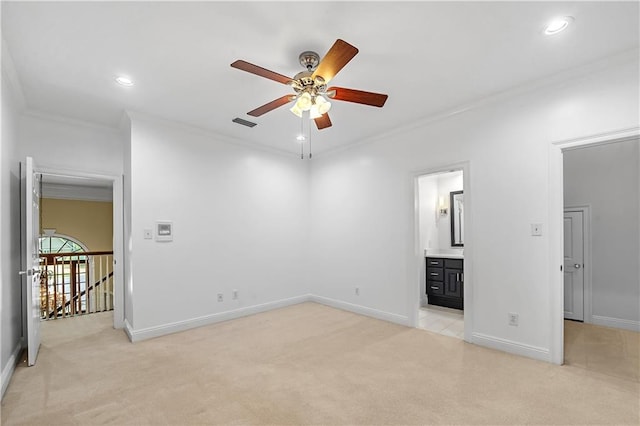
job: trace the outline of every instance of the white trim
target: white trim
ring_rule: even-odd
[[[280,308],[305,302],[311,301],[311,295],[299,296],[242,308],[207,315],[199,317],[151,327],[136,330],[132,328],[128,321],[125,321],[125,331],[131,342],[136,342],[188,330],[194,328],[214,324],[220,322],[247,316]]]
[[[409,187],[412,192],[410,197],[413,207],[409,212],[412,216],[409,222],[411,227],[409,240],[411,245],[408,249],[407,256],[409,268],[407,272],[408,276],[408,307],[411,314],[410,323],[412,327],[418,327],[420,303],[422,295],[422,281],[424,277],[422,270],[424,266],[424,252],[420,245],[419,227],[418,182],[421,176],[430,175],[454,171],[463,171],[463,189],[465,197],[465,204],[464,227],[465,232],[464,253],[464,340],[470,342],[474,328],[473,321],[474,303],[473,284],[474,280],[473,263],[473,226],[472,222],[473,210],[471,175],[471,163],[467,161],[452,164],[438,166],[412,172],[410,176],[410,182]]]
[[[592,251],[591,228],[591,205],[580,205],[578,206],[571,206],[565,207],[564,212],[581,212],[583,217],[583,298],[583,321],[586,323],[592,323],[593,302],[592,301]]]
[[[171,127],[183,132],[190,133],[204,138],[214,139],[219,142],[225,143],[239,147],[249,148],[281,156],[291,157],[293,156],[298,157],[299,153],[281,149],[266,145],[252,142],[204,128],[193,125],[148,114],[137,111],[127,110],[126,112],[133,126],[135,126],[135,119]]]
[[[543,78],[525,83],[519,86],[513,87],[501,92],[478,98],[446,110],[441,110],[417,120],[406,123],[401,123],[389,131],[384,131],[374,135],[365,135],[361,138],[334,148],[319,152],[315,156],[334,154],[360,145],[397,138],[408,131],[421,128],[433,123],[443,121],[465,112],[475,110],[514,98],[538,90],[563,84],[604,70],[614,66],[638,61],[637,48],[632,48],[627,50],[587,64],[559,72]]]
[[[61,115],[34,109],[27,107],[23,112],[23,116],[44,120],[67,125],[105,132],[114,133],[119,133],[121,130],[114,125],[110,125],[92,121],[88,121],[74,117]]]
[[[640,127],[631,127],[569,139],[552,141],[549,145],[549,245],[549,286],[551,313],[550,330],[551,341],[550,348],[550,361],[562,365],[564,358],[564,303],[563,272],[559,269],[563,264],[563,214],[564,210],[563,193],[564,180],[563,173],[563,150],[590,145],[618,142],[640,136]]]
[[[316,295],[309,295],[309,300],[321,304],[335,308],[378,319],[381,320],[390,322],[405,326],[413,326],[409,318],[409,317],[375,309],[360,305]]]
[[[112,182],[113,236],[113,254],[114,266],[113,270],[114,274],[113,301],[114,310],[113,321],[114,328],[119,329],[124,327],[125,311],[125,283],[124,270],[125,266],[124,255],[124,228],[123,177],[120,175],[114,177]],[[132,301],[127,302],[132,304]]]
[[[640,127],[632,127],[598,134],[590,135],[585,137],[562,140],[552,142],[553,145],[559,146],[564,150],[580,148],[587,146],[605,144],[613,142],[621,142],[623,141],[637,138],[640,134]]]
[[[133,343],[134,341],[134,332],[133,328],[129,322],[128,319],[125,319],[123,329],[129,340],[129,341]]]
[[[521,343],[484,334],[480,333],[472,333],[472,338],[471,342],[482,346],[522,356],[547,362],[551,362],[551,358],[549,349]]]
[[[0,376],[1,389],[0,400],[4,398],[4,396],[14,372],[17,365],[20,360],[20,355],[24,347],[24,343],[23,339],[20,339],[17,344],[2,371],[1,378]]]
[[[638,332],[640,332],[640,321],[629,320],[617,318],[601,316],[596,315],[592,315],[592,324],[609,327],[628,330]]]

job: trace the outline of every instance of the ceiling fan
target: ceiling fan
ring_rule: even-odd
[[[322,60],[316,52],[308,51],[302,52],[299,56],[300,64],[307,69],[297,74],[292,78],[266,69],[242,60],[238,60],[232,63],[232,67],[291,86],[296,93],[283,96],[246,113],[251,116],[258,117],[277,108],[294,101],[296,101],[290,111],[300,117],[307,111],[319,130],[327,128],[332,125],[328,112],[331,106],[329,99],[357,103],[379,107],[384,105],[389,95],[339,87],[326,87],[329,82],[358,52],[357,48],[338,38]]]

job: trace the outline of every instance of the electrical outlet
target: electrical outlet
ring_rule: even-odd
[[[238,298],[238,290],[236,289],[234,289],[232,294],[232,298],[235,300],[239,299]]]
[[[360,292],[360,291],[359,287],[355,287],[355,295],[358,296],[359,296]]]
[[[217,296],[217,301],[219,302],[223,302],[223,295],[222,293],[218,293]]]
[[[519,315],[516,313],[508,313],[508,324],[511,326],[518,326],[519,319]]]

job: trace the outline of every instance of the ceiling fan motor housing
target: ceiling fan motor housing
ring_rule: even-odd
[[[316,69],[320,61],[320,57],[319,57],[318,53],[311,51],[304,51],[299,56],[299,63],[309,71],[312,71]]]
[[[303,92],[309,92],[313,96],[326,92],[327,86],[324,80],[321,76],[312,77],[313,72],[309,71],[304,71],[295,75],[291,83],[292,88],[299,94]]]

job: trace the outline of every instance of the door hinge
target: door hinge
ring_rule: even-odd
[[[563,269],[563,267],[561,264],[560,266],[560,270],[562,273]]]

